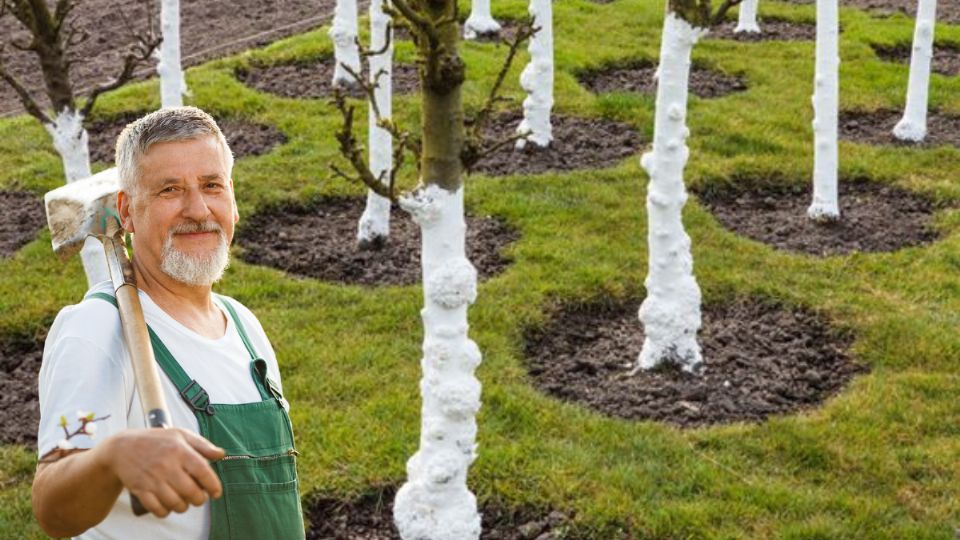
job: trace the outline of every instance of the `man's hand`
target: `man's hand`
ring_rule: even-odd
[[[184,513],[191,505],[202,506],[210,497],[219,498],[222,493],[222,487],[218,478],[208,462],[224,458],[224,450],[191,431],[177,428],[164,429],[142,429],[122,431],[104,441],[104,451],[101,456],[103,462],[129,491],[138,497],[145,508],[158,517],[164,518],[171,512]]]
[[[75,536],[96,525],[106,518],[124,487],[136,495],[147,509],[158,517],[166,517],[171,512],[185,512],[191,504],[201,506],[211,497],[220,498],[223,488],[208,461],[224,458],[224,451],[193,432],[177,428],[125,430],[108,437],[90,450],[73,453],[51,463],[40,463],[33,484],[33,509],[39,523],[48,534],[58,537]]]

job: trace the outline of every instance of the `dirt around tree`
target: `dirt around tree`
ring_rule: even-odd
[[[217,118],[216,120],[228,143],[235,158],[265,154],[275,147],[288,141],[286,136],[273,126],[232,118]],[[132,113],[109,119],[95,120],[88,128],[91,160],[95,162],[112,163],[115,157],[115,150],[117,139],[125,126],[147,113]]]
[[[697,193],[702,203],[724,227],[739,234],[779,249],[821,256],[841,255],[853,252],[891,252],[907,247],[925,245],[939,238],[931,225],[936,206],[927,199],[894,186],[867,181],[843,181],[839,181],[840,220],[834,223],[818,223],[808,218],[806,212],[812,200],[811,185],[777,186],[754,181],[711,189]]]
[[[324,497],[314,497],[305,510],[311,526],[306,535],[307,540],[400,540],[399,535],[393,523],[392,507],[396,489],[391,487],[351,501]],[[481,540],[585,540],[584,536],[571,529],[568,516],[558,512],[538,511],[530,509],[508,510],[499,505],[489,504],[478,509],[482,515],[482,529]]]
[[[904,14],[911,18],[916,18],[917,0],[840,0],[841,6],[866,10],[875,16],[886,17],[899,13]],[[946,1],[939,1],[937,7],[937,21],[952,24],[960,23],[960,2],[950,0]],[[816,0],[785,0],[797,4],[814,4]]]
[[[31,193],[12,191],[0,191],[0,258],[12,256],[21,247],[34,239],[39,231],[46,225],[45,211],[42,199]]]
[[[897,139],[891,132],[903,115],[903,111],[888,109],[881,109],[874,111],[841,111],[839,118],[839,138],[863,144],[926,147],[946,145],[960,147],[960,116],[954,116],[935,111],[929,111],[927,121],[927,134],[923,142],[919,143]]]
[[[946,76],[955,76],[960,75],[960,45],[949,43],[935,43],[931,65],[931,71]],[[909,65],[912,53],[912,45],[908,43],[901,43],[894,46],[873,45],[877,56],[884,60]]]
[[[655,78],[656,66],[649,61],[641,60],[625,64],[608,66],[604,68],[583,71],[578,74],[579,82],[593,93],[632,92],[650,95],[656,95],[657,85]],[[717,98],[747,89],[747,85],[742,78],[694,64],[690,73],[689,88],[690,93],[704,99]]]
[[[334,97],[332,82],[335,65],[334,58],[328,56],[305,62],[264,66],[254,66],[250,68],[237,70],[234,75],[243,83],[259,91],[289,98],[312,99],[329,99]],[[416,65],[410,64],[394,64],[392,76],[392,92],[398,95],[414,93],[420,89]],[[358,87],[347,87],[345,90],[350,97],[363,98],[363,93]],[[367,77],[365,69],[363,76]]]
[[[21,337],[8,338],[0,340],[0,444],[19,444],[35,450],[37,442],[37,432],[40,416],[38,392],[38,375],[42,360],[43,342]]]
[[[803,23],[777,19],[759,19],[758,23],[761,33],[749,32],[733,32],[738,24],[735,20],[727,21],[711,29],[706,39],[722,39],[746,42],[779,41],[810,41],[816,39],[816,23]]]
[[[342,283],[372,286],[381,285],[411,285],[421,281],[420,230],[405,211],[395,209],[391,212],[390,239],[381,249],[358,249],[356,239],[357,225],[364,208],[364,199],[333,198],[321,200],[308,206],[298,205],[281,206],[258,213],[247,220],[247,224],[238,232],[236,242],[243,248],[240,257],[247,262],[281,269],[295,275]],[[518,233],[510,229],[501,221],[492,217],[467,216],[466,250],[468,258],[477,269],[479,279],[487,279],[504,271],[510,261],[501,254],[502,249],[519,238]]]
[[[261,0],[205,0],[181,3],[181,43],[184,67],[194,66],[206,61],[272,42],[326,24],[332,16],[335,0],[285,0],[281,2],[265,2]],[[71,81],[78,90],[114,79],[122,63],[121,58],[132,41],[123,20],[124,13],[138,30],[146,28],[144,2],[137,0],[82,0],[81,9],[76,10],[78,27],[88,32],[91,37],[76,50],[81,61],[72,68]],[[5,54],[6,64],[38,97],[43,84],[35,55],[7,47]],[[0,114],[23,112],[15,94],[6,84],[0,84]],[[11,16],[0,18],[0,36],[12,32],[13,38],[23,41],[27,34]],[[141,78],[155,76],[155,67],[151,66],[140,71]],[[153,23],[159,27],[159,2],[151,2],[157,13]],[[44,96],[40,103],[47,104]]]
[[[766,418],[809,409],[838,393],[854,375],[865,372],[867,368],[852,361],[847,350],[852,339],[831,329],[822,319],[806,311],[751,299],[741,299],[727,303],[704,306],[703,325],[699,335],[705,366],[701,376],[685,373],[673,364],[628,376],[645,339],[637,313],[642,300],[636,299],[624,303],[605,301],[595,303],[562,305],[543,328],[526,332],[525,350],[530,375],[536,387],[557,399],[574,402],[612,416],[635,420],[652,420],[688,427],[737,422],[760,422]]]

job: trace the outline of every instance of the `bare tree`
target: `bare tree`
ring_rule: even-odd
[[[373,173],[353,132],[354,107],[347,104],[342,92],[337,92],[336,102],[345,122],[337,135],[343,155],[348,159],[356,175],[334,169],[337,174],[360,183],[409,212],[422,229],[422,264],[425,307],[421,313],[424,325],[421,438],[419,451],[408,461],[408,479],[396,496],[394,518],[401,535],[406,540],[470,540],[480,537],[480,519],[475,498],[466,485],[467,469],[476,456],[476,414],[480,406],[481,384],[473,375],[482,358],[477,345],[467,337],[467,306],[476,298],[476,270],[466,257],[463,191],[463,175],[484,155],[527,136],[510,134],[496,143],[483,140],[484,127],[497,102],[500,87],[520,44],[534,33],[532,19],[522,26],[509,48],[506,60],[486,101],[466,130],[460,90],[467,72],[457,50],[460,33],[456,0],[394,0],[383,8],[396,23],[407,26],[417,48],[421,94],[421,137],[415,137],[380,112],[374,95],[377,73],[370,83],[355,75],[354,80],[366,93],[378,126],[393,135],[393,169]],[[395,179],[406,154],[412,155],[419,167],[420,183],[413,191],[398,197]]]
[[[81,60],[77,51],[79,46],[89,38],[88,34],[78,26],[74,11],[81,0],[57,0],[52,10],[45,0],[0,0],[0,18],[12,15],[30,34],[29,40],[22,42],[0,36],[0,78],[14,90],[27,112],[41,122],[51,137],[55,148],[61,157],[67,183],[91,176],[88,141],[88,135],[83,123],[102,94],[121,86],[133,78],[135,69],[150,58],[161,41],[153,35],[149,5],[147,30],[138,34],[130,27],[132,46],[125,55],[114,79],[93,86],[82,95],[75,89],[70,77],[71,67]],[[52,111],[45,110],[41,104],[43,100],[34,95],[21,80],[5,67],[3,54],[7,46],[36,55],[40,75],[43,80],[45,94],[51,105]],[[93,243],[83,251],[83,261],[88,280],[92,284],[109,278],[100,252]]]

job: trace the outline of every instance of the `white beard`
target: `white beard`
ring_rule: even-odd
[[[229,264],[229,252],[225,236],[221,227],[215,222],[181,224],[170,231],[164,244],[161,256],[161,270],[173,279],[190,286],[209,286],[220,280]],[[214,231],[218,233],[219,242],[216,248],[206,253],[198,255],[190,255],[173,246],[173,235],[179,233],[203,232]]]

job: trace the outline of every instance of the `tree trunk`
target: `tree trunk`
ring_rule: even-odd
[[[919,0],[910,67],[909,81],[904,115],[892,132],[898,139],[919,142],[924,139],[927,131],[927,116],[929,83],[933,50],[936,16],[936,0]]]
[[[517,133],[529,132],[529,137],[517,141],[516,148],[524,148],[528,140],[540,147],[547,147],[552,140],[551,112],[553,104],[554,74],[552,19],[552,0],[531,0],[529,11],[539,29],[531,39],[528,48],[531,58],[520,77],[520,84],[528,94],[523,103],[524,117],[517,129]]]
[[[816,66],[813,101],[815,116],[813,123],[814,137],[814,160],[813,199],[807,213],[809,217],[815,220],[835,220],[840,218],[838,199],[838,126],[839,92],[838,0],[817,0],[817,15]]]
[[[180,9],[179,0],[162,0],[161,9],[161,28],[163,40],[161,45],[159,62],[157,68],[161,83],[161,108],[183,106],[183,96],[188,92],[181,64],[180,15]]]
[[[335,68],[332,82],[333,86],[354,86],[358,82],[341,66],[345,64],[359,74],[361,69],[360,65],[359,50],[356,42],[358,31],[357,0],[337,0],[335,10],[333,22],[328,34],[332,39],[334,46]]]
[[[457,53],[458,24],[445,24],[437,27],[440,48],[431,50],[427,39],[420,39],[422,106],[422,146],[421,169],[423,185],[400,201],[401,207],[410,212],[422,230],[422,263],[425,308],[421,311],[424,329],[421,390],[422,408],[420,447],[407,463],[407,481],[398,491],[394,506],[395,523],[404,540],[476,540],[480,534],[480,518],[475,497],[466,486],[467,472],[476,455],[476,414],[480,406],[481,385],[473,374],[481,359],[479,348],[467,336],[467,308],[476,298],[476,271],[466,257],[461,154],[464,143],[464,132],[461,90],[465,68]],[[426,18],[432,21],[455,18],[455,2],[448,0],[444,2],[424,2],[421,9]]]
[[[702,362],[696,336],[701,324],[701,293],[693,274],[693,265],[689,238],[683,228],[682,209],[687,199],[683,174],[689,151],[685,143],[689,131],[685,124],[692,48],[706,30],[694,27],[671,11],[666,15],[661,45],[653,149],[642,157],[641,164],[650,177],[647,196],[649,261],[646,282],[647,296],[638,313],[644,326],[645,340],[634,372],[652,368],[664,362],[678,363],[685,371],[697,372]]]
[[[735,29],[735,33],[745,32],[750,33],[760,33],[761,31],[757,22],[758,0],[744,0],[739,6],[738,23]]]
[[[499,33],[501,29],[500,25],[492,16],[490,6],[490,0],[472,0],[471,7],[471,12],[464,25],[464,38],[471,41],[481,35],[491,35]]]
[[[361,248],[381,245],[387,240],[389,233],[391,204],[388,199],[368,190],[366,207],[360,219],[358,227],[358,243]],[[369,79],[371,84],[375,84],[374,97],[382,118],[389,119],[392,114],[392,65],[393,51],[392,38],[389,46],[382,54],[369,56]],[[387,131],[377,126],[377,118],[372,106],[368,106],[368,127],[369,168],[375,176],[387,179],[392,168],[392,135]],[[380,51],[388,42],[387,32],[390,19],[382,10],[383,0],[371,0],[369,10],[371,29],[371,50]]]
[[[83,126],[83,117],[79,112],[66,108],[54,120],[55,124],[43,124],[53,140],[54,147],[61,157],[67,184],[92,176],[89,157],[88,140],[88,135]],[[109,279],[109,273],[106,266],[104,250],[101,243],[96,239],[88,238],[81,251],[81,258],[89,286]]]

